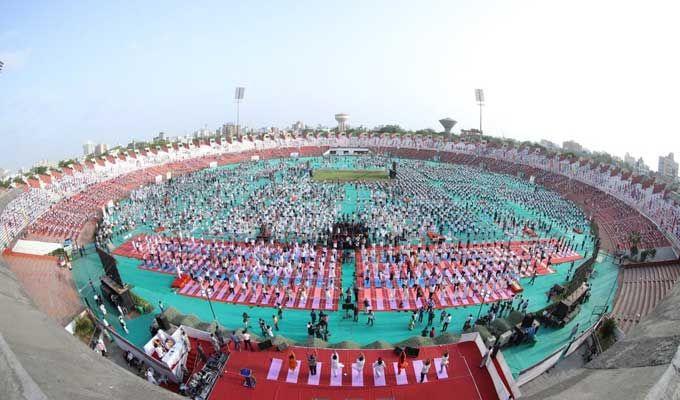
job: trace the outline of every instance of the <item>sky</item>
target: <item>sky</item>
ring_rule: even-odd
[[[350,113],[350,125],[398,124],[408,129],[439,128],[438,119],[448,116],[458,121],[457,129],[479,127],[479,110],[474,100],[474,88],[484,88],[486,98],[483,116],[484,133],[524,140],[575,140],[592,150],[604,150],[621,157],[626,152],[641,157],[656,170],[659,155],[674,152],[680,157],[680,131],[674,111],[678,110],[680,87],[680,23],[680,1],[520,1],[365,1],[171,1],[4,1],[0,1],[0,60],[5,63],[0,80],[0,168],[18,169],[43,159],[54,161],[80,154],[86,140],[114,145],[136,139],[150,139],[162,130],[170,135],[188,134],[206,125],[212,129],[235,120],[234,86],[246,86],[245,100],[241,106],[241,123],[250,127],[288,126],[299,119],[309,125],[334,125],[334,113]]]

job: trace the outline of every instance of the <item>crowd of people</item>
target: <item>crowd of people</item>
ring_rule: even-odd
[[[549,273],[551,264],[575,260],[582,257],[575,251],[578,246],[582,251],[586,244],[585,236],[579,244],[554,240],[499,243],[490,243],[478,246],[445,243],[430,246],[380,247],[363,248],[356,259],[358,284],[362,288],[360,297],[368,300],[368,306],[378,310],[419,308],[425,306],[439,308],[512,298],[511,285],[518,285],[519,278]]]
[[[260,242],[241,243],[174,238],[159,236],[138,236],[122,249],[124,254],[142,259],[142,268],[175,274],[179,278],[189,276],[191,280],[184,285],[193,285],[198,296],[230,301],[243,298],[243,302],[300,308],[306,308],[308,301],[318,307],[322,295],[326,305],[333,304],[340,282],[341,269],[340,264],[341,253],[337,249],[317,248],[306,243],[278,244]],[[189,292],[179,290],[183,294]]]
[[[231,169],[211,169],[184,175],[163,183],[147,186],[131,192],[130,199],[107,209],[112,216],[105,218],[104,229],[110,231],[127,231],[141,225],[186,236],[215,237],[243,241],[258,237],[264,227],[273,240],[280,242],[296,241],[332,245],[341,230],[352,226],[352,234],[361,233],[355,247],[372,243],[420,243],[433,235],[452,240],[484,241],[523,237],[528,229],[536,235],[547,237],[566,234],[572,230],[588,231],[587,219],[575,206],[557,195],[515,178],[489,173],[470,167],[403,160],[399,162],[397,178],[389,181],[353,183],[350,191],[345,184],[313,181],[309,173],[309,161],[289,161],[245,163]],[[373,162],[369,156],[364,163],[382,164],[386,161],[378,156]],[[352,190],[356,195],[356,200],[350,199]],[[346,164],[349,160],[341,159],[339,163]],[[333,165],[327,159],[323,165]]]
[[[484,167],[491,171],[514,175],[533,176],[537,182],[577,202],[602,226],[602,232],[612,238],[603,242],[604,246],[623,251],[633,246],[630,234],[633,230],[640,235],[639,249],[668,246],[668,241],[662,230],[677,244],[680,240],[680,209],[666,196],[662,185],[608,168],[582,162],[564,157],[552,157],[527,147],[520,148],[447,141],[425,136],[396,136],[371,134],[353,138],[340,135],[321,136],[317,135],[269,138],[265,140],[247,140],[218,144],[206,142],[194,145],[138,152],[127,155],[110,156],[94,163],[79,164],[53,173],[53,177],[44,180],[45,184],[26,186],[26,191],[6,205],[0,214],[0,240],[2,246],[6,246],[31,224],[30,237],[38,239],[74,239],[87,221],[107,202],[112,199],[105,193],[93,193],[84,212],[80,213],[82,203],[65,201],[70,197],[98,183],[119,177],[126,181],[140,171],[149,170],[153,180],[164,173],[150,168],[174,164],[165,171],[192,171],[206,168],[211,162],[226,163],[248,160],[256,154],[260,158],[287,157],[295,149],[300,156],[319,155],[330,146],[358,146],[367,147],[378,153],[429,160],[434,158],[444,161]],[[130,185],[123,185],[129,190],[143,183],[132,180]],[[617,222],[616,215],[626,215],[625,220]],[[57,221],[67,220],[66,228]],[[41,222],[35,221],[45,213]],[[632,209],[640,210],[644,216]]]

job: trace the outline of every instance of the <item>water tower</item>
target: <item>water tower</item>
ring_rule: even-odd
[[[446,134],[451,134],[451,130],[457,123],[458,122],[448,117],[443,119],[439,120],[440,124],[444,127],[444,130]]]
[[[335,119],[338,123],[338,132],[343,132],[348,128],[349,114],[343,113],[338,113],[340,114],[335,114]]]

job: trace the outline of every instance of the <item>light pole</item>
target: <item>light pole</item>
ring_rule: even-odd
[[[479,107],[479,129],[481,135],[483,131],[482,128],[482,108],[484,104],[485,99],[483,89],[475,89],[475,94],[476,102],[478,103]]]
[[[482,301],[480,302],[480,306],[478,312],[477,317],[475,321],[479,320],[481,314],[482,308],[485,302],[486,298],[488,294],[485,288],[482,291]]]
[[[236,124],[237,136],[240,137],[240,103],[244,98],[245,87],[236,87],[235,92],[235,97],[234,97],[237,107]]]
[[[213,319],[216,323],[217,326],[219,326],[219,322],[218,321],[211,302],[209,292],[208,294],[208,289],[201,289],[201,294],[206,297],[208,303],[213,317]]]

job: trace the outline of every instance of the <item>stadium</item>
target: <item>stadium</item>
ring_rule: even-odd
[[[119,400],[123,399],[260,400],[586,400],[595,399],[680,400],[680,139],[676,114],[680,81],[678,2],[449,0],[401,1],[214,1],[70,2],[0,1],[0,400]]]
[[[677,311],[679,208],[665,197],[664,186],[625,171],[533,145],[516,145],[490,137],[461,139],[454,136],[335,131],[211,137],[116,151],[32,175],[3,194],[0,237],[3,248],[3,354],[5,366],[26,398],[142,397],[173,398],[180,394],[194,398],[412,398],[423,395],[442,398],[452,391],[464,399],[565,398],[608,396],[628,389],[632,398],[671,398],[676,391]],[[61,384],[55,370],[91,377],[85,381]],[[579,367],[560,370],[577,359]]]

